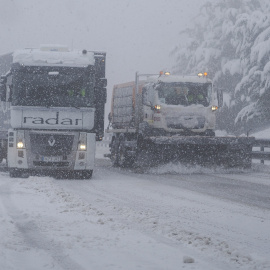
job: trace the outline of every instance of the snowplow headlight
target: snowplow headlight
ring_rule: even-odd
[[[214,111],[218,110],[218,107],[216,106],[212,106],[212,111]]]
[[[162,105],[156,105],[155,104],[154,109],[156,112],[160,112],[161,106]]]
[[[17,144],[17,148],[20,149],[24,148],[24,143],[21,141],[20,140]]]
[[[206,72],[203,73],[201,72],[196,75],[199,77],[207,77],[208,75],[208,73]]]
[[[160,74],[158,75],[163,76],[161,75],[169,76],[170,74],[171,73],[167,71],[163,72],[165,71],[160,71]]]

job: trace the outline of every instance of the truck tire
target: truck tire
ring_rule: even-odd
[[[123,135],[121,137],[121,134],[119,138],[118,155],[118,165],[123,168],[131,168],[135,160],[135,157],[133,153],[132,152],[133,148],[128,143],[132,142],[133,140],[128,139],[127,136]]]
[[[10,169],[9,172],[10,178],[29,178],[29,173],[19,170],[15,169]]]
[[[10,169],[9,172],[10,179],[11,178],[15,178],[20,177],[20,175],[18,171],[14,169]]]
[[[127,154],[127,148],[125,146],[125,139],[124,139],[120,141],[118,149],[118,165],[123,168],[128,167],[130,165],[131,161]]]
[[[118,156],[119,144],[119,139],[117,137],[113,137],[112,140],[111,145],[110,143],[111,147],[111,150],[110,148],[111,154],[111,161],[113,166],[117,166],[119,165],[118,162],[119,154]]]
[[[0,163],[2,163],[3,159],[6,159],[7,161],[7,148],[5,147],[0,147]]]
[[[91,179],[93,172],[93,170],[85,170],[81,172],[81,179]]]

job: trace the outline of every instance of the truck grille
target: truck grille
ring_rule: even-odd
[[[44,156],[57,156],[68,155],[71,153],[74,139],[74,135],[44,134],[30,134],[30,138],[31,150],[33,154],[36,154]]]
[[[35,166],[56,167],[67,167],[69,166],[69,162],[48,162],[38,161],[34,161],[33,164]]]

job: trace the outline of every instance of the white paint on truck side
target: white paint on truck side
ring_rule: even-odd
[[[95,108],[86,108],[80,109],[63,107],[45,108],[29,106],[11,106],[11,126],[14,128],[22,128],[45,129],[76,129],[91,130],[94,126],[94,116]]]
[[[49,46],[45,47],[44,44],[41,48],[27,49],[16,50],[13,54],[13,63],[19,63],[28,66],[52,66],[85,67],[89,65],[94,65],[95,61],[93,52],[89,52],[85,53],[79,50],[69,50],[65,47],[57,46]]]

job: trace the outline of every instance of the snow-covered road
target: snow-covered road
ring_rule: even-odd
[[[218,169],[214,171],[198,167],[190,168],[179,165],[170,165],[142,174],[110,167],[110,161],[98,159],[92,180],[58,180],[48,177],[31,177],[27,179],[11,179],[5,171],[0,173],[0,225],[0,269],[126,269],[169,269],[270,269],[270,186],[269,171],[258,165],[247,171],[224,170]]]

